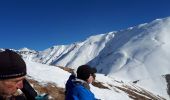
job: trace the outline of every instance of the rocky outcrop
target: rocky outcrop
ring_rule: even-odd
[[[166,74],[168,75],[165,75],[165,77],[167,84],[167,92],[170,97],[170,74]]]

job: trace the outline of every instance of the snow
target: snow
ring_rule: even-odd
[[[128,95],[121,91],[117,92],[116,91],[112,89],[113,90],[104,89],[100,89],[93,86],[91,86],[91,91],[95,93],[96,98],[98,98],[102,100],[114,100],[112,99],[119,100],[131,100],[128,96]]]
[[[170,73],[170,60],[169,62],[170,56],[170,39],[169,41],[170,35],[170,17],[161,19],[157,19],[149,23],[146,23],[123,30],[110,32],[105,34],[101,34],[87,38],[85,41],[81,42],[74,43],[70,45],[66,45],[54,46],[43,51],[29,54],[22,54],[23,58],[27,58],[28,70],[28,74],[32,77],[42,82],[55,82],[58,86],[63,87],[70,74],[56,67],[52,66],[44,65],[47,64],[72,68],[76,70],[79,65],[85,64],[89,64],[93,67],[96,67],[100,74],[97,74],[97,81],[102,82],[109,87],[108,84],[116,85],[120,85],[115,80],[120,82],[129,83],[139,80],[137,84],[138,86],[143,88],[157,95],[159,95],[168,99],[166,81],[162,76]],[[92,86],[92,90],[96,95],[98,97],[108,100],[114,99],[121,100],[127,100],[127,94],[119,93],[115,92],[115,90],[100,89]],[[45,64],[34,63],[31,61],[39,62]],[[59,76],[62,80],[58,79]]]
[[[154,78],[140,80],[137,84],[139,86],[145,89],[146,89],[151,92],[158,95],[163,97],[167,99],[168,100],[169,98],[168,93],[167,95],[167,91],[164,90],[167,90],[167,84],[165,78],[161,77],[163,76],[159,76],[157,77],[152,77]]]
[[[31,50],[25,47],[23,48],[21,48],[20,51],[29,51]]]
[[[35,79],[36,80],[43,83],[44,82],[50,82],[54,83],[52,82],[57,83],[55,84],[59,87],[63,87],[64,89],[65,85],[65,84],[70,74],[70,73],[67,72],[59,68],[54,66],[50,66],[43,64],[33,62],[27,61],[26,60],[27,64],[26,62],[27,66],[27,71],[28,75]]]
[[[27,70],[28,76],[36,80],[42,84],[45,84],[49,82],[54,83],[59,87],[65,88],[65,84],[67,80],[70,75],[71,74],[59,68],[54,66],[50,66],[45,64],[42,64],[26,60]],[[104,75],[105,74],[96,74],[96,81],[98,82],[102,82],[104,85],[109,87],[109,89],[103,89],[96,87],[95,88],[92,84],[91,86],[90,84],[91,90],[95,95],[97,99],[98,98],[102,100],[114,100],[112,99],[121,100],[131,100],[126,93],[120,90],[115,88],[114,86],[121,86],[121,82],[114,81],[116,80],[114,79],[109,77]],[[168,96],[164,90],[166,89],[165,84],[165,80],[161,79],[157,80],[150,80],[148,79],[140,81],[137,85],[141,86],[146,89],[151,91],[156,94],[158,94],[161,96]],[[158,87],[159,87],[160,84],[161,88],[155,88]],[[160,83],[163,81],[164,81],[164,83]],[[157,82],[157,84],[153,83],[156,82]],[[161,91],[162,94],[160,94],[160,91]],[[158,89],[162,89],[160,90]]]
[[[28,76],[36,80],[42,84],[45,84],[49,82],[54,83],[59,87],[65,88],[65,84],[70,75],[71,74],[57,67],[53,66],[51,66],[47,65],[34,62],[33,62],[26,60],[27,70],[27,72]],[[95,87],[91,85],[90,84],[91,90],[95,94],[96,98],[98,98],[102,100],[113,100],[113,98],[119,100],[130,100],[128,96],[124,93],[121,91],[117,92],[113,89],[109,90],[110,89],[102,89]],[[102,75],[98,74],[97,75],[97,81],[98,79],[100,80],[104,80],[104,82],[109,83],[111,83],[111,78],[108,77],[101,74]]]

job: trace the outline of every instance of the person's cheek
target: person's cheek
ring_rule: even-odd
[[[10,93],[8,94],[12,94],[16,92],[17,90],[17,88],[15,84],[11,84],[7,85],[7,91]]]
[[[23,81],[19,81],[16,85],[17,89],[22,89],[23,87]]]

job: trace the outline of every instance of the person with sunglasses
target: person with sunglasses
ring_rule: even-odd
[[[66,84],[65,100],[99,100],[95,98],[94,94],[90,91],[90,87],[89,84],[91,84],[95,79],[95,73],[97,72],[96,68],[92,68],[91,66],[87,65],[82,65],[78,67],[77,72],[77,77],[73,74],[70,76]]]

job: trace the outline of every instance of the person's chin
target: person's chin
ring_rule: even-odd
[[[7,98],[13,96],[10,94],[4,94],[3,97]]]
[[[9,93],[8,96],[12,96],[16,94],[15,90],[14,92]]]

